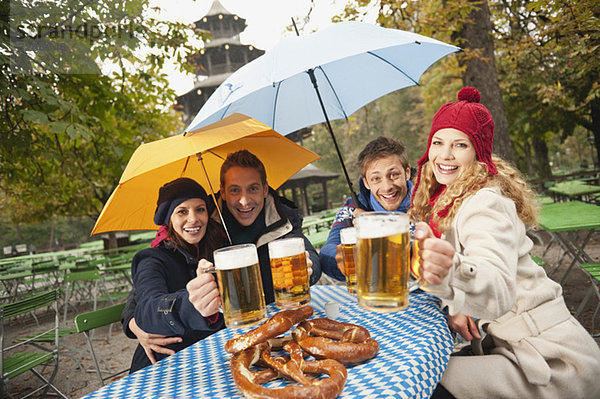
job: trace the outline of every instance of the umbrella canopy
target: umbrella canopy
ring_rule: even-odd
[[[371,24],[355,22],[335,23],[315,33],[297,37],[284,38],[269,51],[236,71],[225,80],[202,107],[186,131],[191,131],[215,122],[232,113],[240,112],[263,122],[284,135],[304,127],[326,121],[337,150],[337,144],[328,121],[347,117],[368,103],[390,92],[417,84],[422,74],[437,60],[461,49],[440,41],[410,32],[384,28]],[[339,149],[338,154],[348,183],[351,187]]]
[[[106,203],[91,234],[96,234],[109,231],[154,230],[158,228],[153,222],[159,188],[166,183],[180,177],[188,177],[194,179],[209,192],[220,187],[220,168],[228,154],[243,149],[250,151],[264,163],[269,185],[275,189],[306,165],[320,157],[316,154],[294,143],[262,123],[242,114],[234,114],[221,121],[188,134],[169,137],[139,146],[132,156],[121,177],[119,184]]]

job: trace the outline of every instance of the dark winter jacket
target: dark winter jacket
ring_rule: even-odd
[[[310,285],[314,285],[320,278],[321,272],[319,257],[318,253],[310,242],[304,235],[302,229],[302,224],[303,218],[298,212],[294,203],[286,199],[281,197],[273,190],[269,188],[269,193],[266,199],[263,211],[259,217],[264,218],[264,223],[253,242],[257,246],[263,287],[266,304],[274,302],[274,297],[272,277],[267,243],[280,238],[299,237],[304,239],[306,249],[312,262],[312,268],[313,272],[310,279]],[[213,219],[220,223],[222,223],[216,211],[213,215]],[[236,244],[247,243],[243,240],[239,241],[232,237],[232,241]],[[225,205],[221,201],[221,210]]]
[[[225,327],[221,313],[215,322],[211,323],[196,310],[189,300],[186,284],[196,276],[198,260],[188,254],[184,250],[164,241],[159,247],[146,249],[136,254],[132,262],[132,275],[134,283],[136,300],[134,304],[136,322],[141,329],[149,333],[160,334],[168,336],[178,336],[183,338],[182,342],[167,346],[177,352]],[[151,364],[142,347],[138,343],[132,362],[130,373]],[[155,352],[154,356],[158,360],[167,356]],[[131,315],[127,317],[126,324],[131,320]]]

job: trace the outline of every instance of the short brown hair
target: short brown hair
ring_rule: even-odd
[[[225,175],[228,170],[233,167],[250,168],[256,169],[260,176],[262,184],[267,185],[266,173],[264,165],[256,156],[247,150],[242,150],[229,154],[228,155],[221,167],[220,172],[220,182],[222,187],[225,187]]]
[[[396,155],[399,157],[403,167],[405,169],[410,166],[406,152],[406,147],[400,142],[394,139],[382,136],[380,136],[369,142],[360,153],[357,160],[357,164],[362,176],[365,176],[367,165],[372,161],[392,155]]]

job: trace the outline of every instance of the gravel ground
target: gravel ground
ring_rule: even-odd
[[[90,372],[94,368],[92,358],[88,353],[85,337],[81,334],[75,334],[64,338],[61,354],[59,371],[54,383],[63,393],[72,398],[79,398],[101,387],[95,372]],[[96,330],[94,338],[94,347],[98,355],[109,361],[110,369],[114,372],[128,368],[137,342],[129,339],[122,333],[120,322],[113,325],[112,332],[107,326]],[[578,305],[592,283],[581,269],[574,267],[564,285],[564,296],[570,310],[574,313]],[[39,331],[32,318],[28,318],[12,324],[5,326],[5,344],[12,342],[15,336]],[[38,379],[31,373],[25,373],[9,382],[9,392],[14,396],[21,396],[38,384]],[[593,313],[598,303],[597,299],[593,296],[580,317],[581,324],[589,331],[591,327]],[[595,261],[600,261],[600,238],[597,233],[595,239],[585,248],[592,256]],[[552,261],[556,262],[560,256],[557,246],[553,246],[551,250],[546,254],[545,258],[551,265],[546,267],[548,271],[552,270]],[[564,260],[560,269],[552,277],[557,279],[562,276],[562,272],[570,262]],[[40,324],[46,325],[52,322],[51,318],[43,315],[39,315]],[[540,257],[544,247],[537,244],[532,252]],[[550,235],[542,231],[539,237],[547,244]],[[74,314],[70,314],[66,326],[72,327]],[[594,333],[600,332],[600,320],[596,321]],[[595,340],[600,344],[600,338]],[[87,310],[81,307],[80,311]],[[80,360],[78,365],[76,359]]]

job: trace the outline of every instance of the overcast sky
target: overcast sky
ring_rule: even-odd
[[[222,5],[230,12],[246,19],[247,27],[240,37],[243,44],[251,44],[257,48],[268,51],[278,40],[291,32],[286,32],[286,28],[291,22],[293,16],[297,21],[308,14],[310,6],[310,0],[220,0]],[[186,23],[193,23],[206,15],[214,0],[151,0],[151,4],[157,5],[162,9],[161,18],[180,21]],[[317,0],[317,4],[311,13],[311,22],[305,29],[310,32],[330,23],[332,16],[340,13],[346,2],[345,0]],[[169,76],[170,85],[179,96],[193,88],[193,77],[177,72],[175,66],[171,65],[164,70]]]

